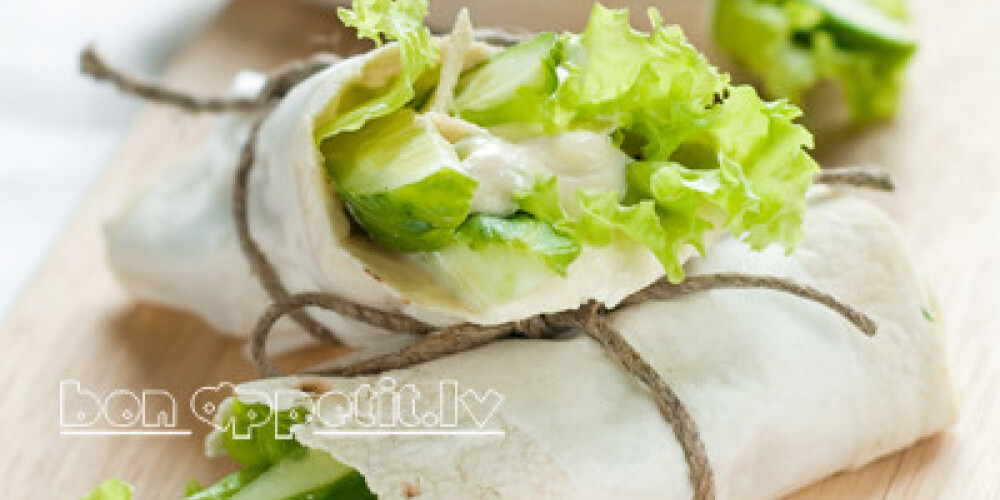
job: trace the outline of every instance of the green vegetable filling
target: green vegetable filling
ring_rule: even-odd
[[[539,115],[538,110],[544,109],[559,84],[557,74],[560,52],[560,37],[552,33],[544,33],[531,40],[509,48],[495,56],[485,65],[464,75],[458,86],[454,109],[456,116],[482,126],[490,126],[514,122],[521,122]]]
[[[426,120],[407,107],[366,124],[360,131],[339,134],[324,141],[322,146],[329,176],[337,192],[347,205],[355,219],[374,240],[400,251],[425,251],[439,249],[453,240],[457,229],[469,215],[471,202],[478,183],[462,171],[455,151]]]
[[[537,172],[534,179],[511,196],[512,213],[479,212],[475,197],[485,181],[456,154],[454,133],[441,128],[440,119],[419,113],[439,69],[437,49],[421,22],[427,8],[425,0],[355,0],[353,10],[341,10],[341,18],[364,38],[399,40],[402,74],[361,94],[353,90],[330,108],[345,110],[322,119],[315,131],[331,188],[371,239],[391,250],[423,253],[484,305],[518,297],[547,279],[564,275],[585,246],[610,246],[621,238],[642,243],[656,255],[671,281],[683,280],[682,249],[690,246],[704,252],[709,231],[721,228],[759,249],[776,242],[791,250],[799,239],[806,192],[818,167],[805,150],[812,147],[812,136],[794,121],[801,112],[790,103],[763,101],[750,87],[734,86],[688,43],[679,27],[665,25],[655,9],[648,11],[653,30],[648,35],[630,28],[627,11],[595,6],[582,34],[544,34],[499,52],[461,76],[449,118],[464,124],[466,132],[511,141],[550,137],[581,130],[605,135],[632,160],[625,168],[626,188],[580,189],[574,195],[560,194],[558,177]],[[873,43],[855,36],[858,45]]]
[[[769,95],[800,102],[804,94],[823,80],[835,81],[840,85],[854,120],[858,123],[892,117],[897,110],[906,66],[916,49],[916,43],[905,24],[906,16],[904,0],[717,0],[714,31],[718,44],[744,66],[759,77]]]
[[[577,241],[558,232],[550,225],[524,213],[519,213],[509,217],[499,217],[487,215],[473,215],[458,230],[455,243],[443,249],[435,255],[439,266],[461,286],[469,295],[468,299],[480,305],[502,302],[515,298],[534,289],[544,280],[558,276],[565,276],[568,267],[577,257],[581,249]]]
[[[112,478],[105,481],[99,485],[81,500],[132,500],[133,496],[133,490],[132,486],[116,478]]]
[[[242,466],[240,470],[225,477],[215,484],[204,489],[196,481],[188,485],[185,500],[376,500],[360,473],[342,464],[323,451],[306,448],[291,437],[291,427],[307,421],[308,415],[304,409],[299,408],[273,413],[265,404],[247,404],[234,399],[230,424],[222,438],[224,447],[231,458]],[[118,500],[114,496],[107,500]]]

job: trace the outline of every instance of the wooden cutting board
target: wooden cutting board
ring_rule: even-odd
[[[209,483],[233,468],[227,461],[203,458],[202,439],[208,427],[191,417],[187,399],[199,386],[220,381],[240,382],[255,377],[238,341],[219,335],[191,315],[133,303],[111,275],[105,263],[101,225],[157,173],[194,150],[205,136],[210,121],[151,104],[141,114],[117,154],[0,327],[0,382],[6,392],[0,400],[0,499],[44,498],[75,499],[106,477],[117,476],[136,484],[140,499],[177,499],[189,477]],[[856,471],[842,474],[795,495],[794,500],[847,499],[1000,499],[1000,293],[1000,267],[993,262],[1000,253],[1000,101],[994,94],[1000,87],[1000,59],[991,51],[1000,21],[1000,5],[991,0],[952,2],[913,0],[922,47],[912,69],[906,106],[896,122],[871,129],[820,134],[818,155],[825,165],[869,163],[892,169],[900,187],[898,194],[873,196],[897,219],[918,263],[939,293],[948,326],[954,374],[962,399],[960,419],[951,431]],[[225,88],[237,69],[265,69],[318,50],[356,51],[360,46],[336,23],[330,9],[274,0],[235,0],[171,65],[166,78],[177,86],[216,92]],[[73,381],[102,396],[116,390],[162,389],[175,394],[179,407],[177,429],[192,429],[191,436],[60,436],[60,382]]]

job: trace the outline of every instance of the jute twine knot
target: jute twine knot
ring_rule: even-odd
[[[599,318],[599,315],[606,311],[604,305],[598,301],[592,299],[577,309],[572,309],[555,313],[535,315],[524,319],[514,321],[512,325],[513,331],[531,339],[553,339],[573,329],[588,331]]]
[[[251,343],[252,357],[262,376],[269,377],[282,374],[266,355],[266,343],[276,321],[287,315],[319,341],[340,345],[340,338],[306,313],[305,308],[313,307],[335,312],[342,317],[394,332],[421,336],[418,341],[396,352],[317,372],[324,375],[352,376],[376,374],[417,365],[479,347],[501,339],[518,338],[553,340],[568,334],[586,334],[600,344],[612,359],[647,389],[678,440],[686,461],[695,500],[715,500],[716,494],[714,475],[705,446],[694,420],[671,387],[611,323],[610,312],[651,301],[671,300],[690,294],[721,289],[766,289],[797,296],[833,310],[867,335],[875,335],[876,324],[870,317],[825,292],[778,277],[725,273],[691,276],[677,285],[662,278],[621,301],[614,309],[591,299],[576,309],[539,314],[498,325],[461,324],[439,328],[398,312],[371,307],[336,294],[322,292],[290,293],[250,232],[247,209],[249,175],[255,163],[255,150],[262,118],[252,126],[239,158],[234,181],[233,212],[241,248],[251,269],[272,301],[254,327]],[[287,64],[271,74],[261,92],[253,97],[205,97],[165,87],[154,81],[127,74],[108,65],[90,45],[81,54],[81,70],[95,79],[112,83],[124,93],[194,112],[266,112],[302,81],[340,60],[337,56],[323,54]],[[882,172],[856,168],[825,171],[816,176],[817,183],[838,184],[889,191],[893,189],[890,177]],[[498,30],[480,31],[481,36],[507,45],[525,39],[525,34],[511,35]]]

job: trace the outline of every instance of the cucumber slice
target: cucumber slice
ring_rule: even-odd
[[[391,248],[403,251],[425,251],[438,249],[451,241],[455,230],[468,216],[478,182],[464,173],[454,148],[447,142],[426,118],[416,115],[411,109],[404,109],[371,122],[357,132],[339,134],[323,142],[322,150],[326,160],[326,168],[336,190],[355,218],[371,238]]]
[[[285,458],[269,469],[234,495],[228,500],[375,500],[376,498],[368,489],[364,479],[359,472],[342,464],[323,451],[309,449],[301,456]]]
[[[802,0],[826,13],[829,29],[839,42],[849,46],[861,47],[903,52],[912,52],[916,47],[916,42],[908,27],[861,0]]]
[[[567,268],[577,257],[581,250],[579,242],[560,234],[549,224],[526,214],[505,217],[477,214],[469,218],[459,229],[456,242],[432,255],[439,267],[465,291],[467,298],[483,306],[505,302],[530,292],[547,280],[559,275],[565,276]]]
[[[462,118],[482,126],[522,122],[525,117],[538,116],[538,108],[555,90],[558,84],[556,69],[559,50],[559,36],[553,33],[544,33],[528,41],[509,48],[490,59],[485,65],[471,71],[460,80],[454,106],[455,113]]]
[[[260,476],[263,471],[261,468],[244,468],[225,477],[213,485],[206,488],[200,488],[196,491],[190,492],[185,496],[185,500],[225,500],[230,498]]]

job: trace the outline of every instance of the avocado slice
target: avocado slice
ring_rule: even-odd
[[[801,0],[819,9],[826,15],[827,28],[841,44],[851,47],[867,48],[897,52],[910,53],[916,49],[916,41],[906,25],[882,12],[873,6],[861,0]]]
[[[304,453],[286,457],[227,499],[230,500],[376,500],[376,496],[370,492],[362,475],[357,471],[340,463],[323,451],[308,448]]]
[[[491,126],[506,123],[517,123],[527,116],[538,116],[537,108],[555,91],[558,84],[556,69],[560,43],[559,36],[553,33],[543,33],[530,40],[511,47],[496,55],[483,65],[472,70],[462,77],[457,88],[458,92],[454,104],[454,111],[457,116],[482,126]]]
[[[370,122],[357,132],[342,133],[325,140],[321,146],[326,162],[326,171],[334,188],[356,220],[373,240],[400,251],[429,251],[443,247],[453,239],[454,232],[468,216],[478,182],[464,172],[453,146],[442,137],[429,120],[406,108]]]

